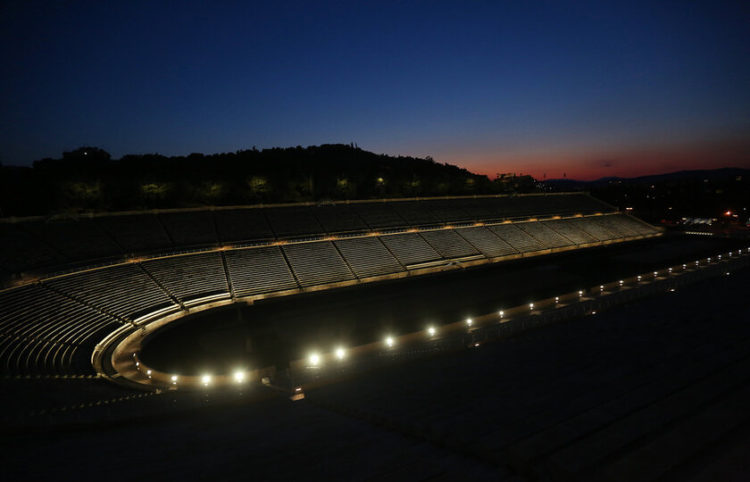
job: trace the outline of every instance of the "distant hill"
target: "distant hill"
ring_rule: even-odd
[[[129,155],[114,160],[106,151],[93,147],[84,147],[65,153],[58,159],[43,159],[35,162],[32,167],[0,167],[0,217],[146,209],[298,202],[322,202],[333,200],[526,192],[537,189],[534,180],[528,176],[492,180],[454,165],[436,162],[432,159],[376,154],[351,145],[332,144],[318,146],[243,150],[229,153],[188,155],[169,157],[157,154]]]
[[[711,179],[734,178],[738,176],[750,176],[750,170],[741,168],[720,168],[711,170],[686,170],[669,173],[642,176],[630,178],[614,177],[605,177],[591,181],[583,181],[571,179],[554,179],[542,181],[543,185],[550,187],[563,188],[560,190],[580,190],[602,185],[616,183],[628,183],[632,184],[675,181],[695,179]]]

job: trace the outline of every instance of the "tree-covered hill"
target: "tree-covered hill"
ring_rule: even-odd
[[[535,182],[529,177],[490,180],[453,165],[437,163],[430,158],[398,157],[372,153],[350,145],[337,144],[306,147],[255,149],[209,155],[199,154],[167,157],[159,154],[129,155],[114,160],[106,151],[93,147],[83,147],[63,154],[62,158],[37,160],[32,167],[3,167],[0,171],[0,216],[22,216],[67,213],[191,207],[213,205],[231,205],[403,197],[482,194],[533,191]]]

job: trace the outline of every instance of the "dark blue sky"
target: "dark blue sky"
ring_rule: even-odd
[[[742,2],[506,2],[283,2],[252,5],[248,2],[63,2],[5,1],[0,6],[0,51],[3,71],[0,80],[0,160],[5,164],[24,164],[83,145],[101,146],[117,157],[127,153],[159,152],[166,155],[353,141],[364,149],[391,154],[427,155],[483,173],[522,172],[539,176],[592,178],[607,175],[629,175],[697,167],[750,166],[750,9]]]

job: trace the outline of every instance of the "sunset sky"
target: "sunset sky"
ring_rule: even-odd
[[[592,179],[604,176],[630,176],[687,169],[750,165],[750,8],[748,2],[649,2],[409,2],[265,2],[264,6],[243,2],[56,2],[8,1],[0,3],[0,163],[23,165],[84,145],[100,146],[116,157],[129,153],[157,152],[168,155],[220,152],[250,148],[356,142],[362,149],[396,155],[428,156],[485,174],[512,172],[550,178]]]

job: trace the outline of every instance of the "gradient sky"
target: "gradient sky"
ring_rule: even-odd
[[[499,172],[529,173],[537,177],[589,179],[613,175],[628,176],[685,169],[733,166],[750,167],[750,8],[747,2],[562,2],[264,2],[264,6],[241,1],[109,2],[0,1],[0,163],[24,165],[84,145],[100,146],[117,157],[127,153],[157,152],[169,155],[268,147],[355,142],[364,149],[379,153],[427,156],[492,176]]]

